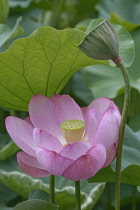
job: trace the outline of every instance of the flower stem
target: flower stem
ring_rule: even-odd
[[[132,210],[136,210],[136,186],[132,185]]]
[[[61,13],[61,10],[65,0],[53,0],[52,13],[53,13],[52,17],[52,21],[51,26],[58,29],[59,27],[59,21]]]
[[[54,175],[50,175],[50,189],[49,200],[51,204],[55,204],[55,198],[54,194],[55,180],[55,176]]]
[[[117,67],[121,70],[124,80],[125,89],[124,102],[123,108],[121,121],[120,128],[118,143],[117,155],[116,164],[116,168],[115,185],[115,210],[120,210],[120,191],[121,173],[121,165],[122,153],[123,143],[125,127],[127,116],[128,109],[130,98],[130,85],[129,76],[127,70],[122,61],[121,60],[118,64],[117,62]]]
[[[76,210],[81,210],[81,206],[80,195],[80,181],[75,181],[75,192],[76,206]]]

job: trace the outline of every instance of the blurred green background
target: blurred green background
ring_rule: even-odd
[[[43,26],[51,26],[59,30],[70,28],[76,28],[85,31],[91,20],[95,18],[108,18],[111,22],[122,26],[129,31],[135,43],[135,58],[133,64],[128,69],[131,82],[131,97],[127,123],[134,132],[140,137],[140,61],[139,57],[140,53],[140,0],[56,0],[0,0],[0,39],[5,40],[3,45],[0,44],[0,52],[5,51],[11,44],[15,40],[30,35],[36,28]],[[70,94],[81,107],[86,106],[94,99],[100,97],[108,97],[113,100],[120,109],[122,109],[124,93],[123,82],[120,72],[113,67],[100,65],[94,65],[80,70],[74,74],[65,87],[62,92],[62,94]],[[5,129],[4,121],[6,116],[11,115],[15,115],[24,119],[29,113],[18,111],[5,109],[5,107],[0,107],[0,167],[1,171],[0,180],[0,210],[9,210],[18,203],[24,200],[26,200],[29,195],[29,190],[25,191],[22,187],[20,188],[21,185],[26,185],[27,177],[19,168],[16,161],[16,152],[19,150],[10,139]],[[89,183],[85,180],[83,180],[81,189],[83,193],[81,199],[83,199],[83,209],[109,210],[114,209],[114,183],[108,183],[104,185]],[[59,203],[61,206],[60,210],[73,209],[74,201],[73,182],[57,176],[56,188],[60,190],[57,196],[57,200],[62,200]],[[121,210],[140,210],[140,188],[132,185],[122,184],[121,201]],[[38,189],[44,189],[41,183],[38,184],[36,180],[28,180],[28,186],[25,188]],[[20,19],[16,27],[16,22],[18,17],[22,17],[22,22]],[[44,183],[48,183],[48,178],[42,179]],[[92,200],[89,206],[88,202],[88,197]],[[96,192],[92,192],[93,188]],[[19,183],[16,182],[19,178]],[[66,189],[61,189],[66,186]],[[97,187],[97,193],[95,188],[95,187]]]

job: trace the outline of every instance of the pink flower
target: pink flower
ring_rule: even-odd
[[[12,116],[6,117],[6,127],[9,134],[15,143],[23,150],[17,154],[17,158],[19,165],[24,172],[35,177],[43,177],[51,174],[59,176],[63,176],[67,178],[75,181],[88,178],[94,175],[102,168],[110,164],[114,159],[116,155],[116,147],[118,139],[120,120],[121,117],[118,109],[113,102],[107,98],[99,98],[90,103],[88,107],[80,108],[70,96],[64,95],[54,95],[49,99],[41,95],[34,95],[29,104],[29,115],[31,115],[24,120]]]

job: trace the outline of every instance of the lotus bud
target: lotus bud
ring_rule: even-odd
[[[106,60],[111,59],[113,60],[117,55],[118,57],[119,47],[119,42],[117,34],[113,25],[106,19],[103,21],[92,30],[77,47],[85,54],[90,57],[94,59],[101,60]]]

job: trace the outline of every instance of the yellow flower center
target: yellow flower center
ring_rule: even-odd
[[[69,120],[62,122],[60,125],[61,131],[63,136],[69,144],[70,143],[77,142],[77,141],[81,141],[84,134],[84,130],[85,124],[83,121],[79,120]]]

